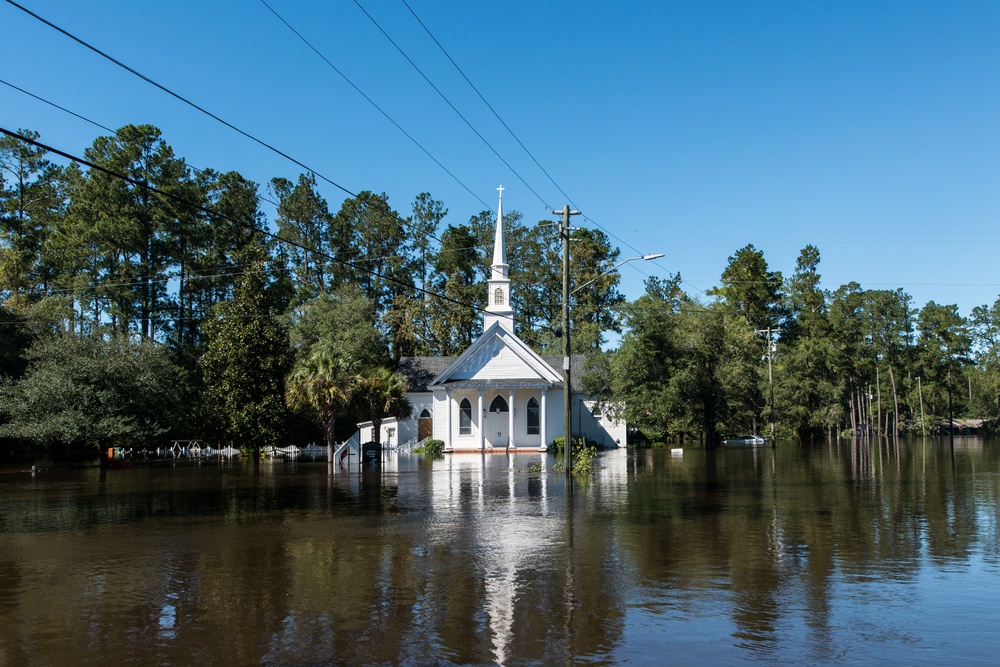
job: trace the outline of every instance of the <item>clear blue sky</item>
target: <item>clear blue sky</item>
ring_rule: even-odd
[[[414,196],[424,190],[445,202],[453,225],[496,203],[496,186],[505,185],[505,208],[517,208],[532,222],[570,201],[589,218],[577,223],[605,228],[625,256],[662,251],[663,259],[622,268],[622,289],[630,299],[640,295],[645,275],[680,272],[693,295],[716,284],[729,256],[748,242],[763,250],[771,268],[790,274],[801,247],[811,242],[821,250],[823,286],[830,289],[854,279],[867,288],[905,288],[918,308],[930,300],[958,304],[963,315],[998,298],[1000,233],[1000,2],[487,2],[408,0],[410,6],[558,185],[552,183],[492,115],[399,0],[359,0],[368,12],[518,173],[513,173],[440,98],[352,0],[268,3],[462,182],[457,183],[291,32],[259,1],[84,2],[20,0],[23,5],[351,190],[386,191],[394,208],[407,215]],[[236,170],[263,184],[276,175],[295,178],[301,169],[156,89],[0,0],[0,78],[110,127],[131,123],[154,123],[178,154],[197,166]],[[55,147],[80,154],[102,131],[0,84],[0,124],[8,129],[32,128]],[[345,194],[325,183],[321,189],[335,211]]]

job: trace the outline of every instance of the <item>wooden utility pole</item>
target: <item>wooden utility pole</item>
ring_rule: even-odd
[[[776,447],[775,438],[774,398],[773,375],[773,366],[772,361],[773,355],[777,348],[777,344],[772,341],[772,334],[775,330],[769,325],[767,329],[757,331],[758,334],[762,334],[766,336],[766,356],[768,363],[769,384],[770,424],[770,438],[772,447]]]
[[[570,255],[570,231],[569,220],[571,215],[579,215],[579,211],[571,210],[567,204],[561,211],[553,211],[553,215],[562,215],[559,233],[563,248],[562,287],[563,294],[562,311],[563,365],[563,378],[564,382],[563,393],[564,441],[565,455],[565,475],[571,479],[572,470],[571,371],[570,322],[570,282],[569,277]]]

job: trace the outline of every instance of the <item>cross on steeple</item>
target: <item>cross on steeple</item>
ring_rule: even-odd
[[[513,311],[510,304],[510,284],[503,230],[503,217],[502,194],[504,189],[502,185],[497,189],[500,194],[498,204],[493,259],[490,277],[488,281],[488,299],[486,311],[484,315],[484,328],[488,328],[492,324],[497,321],[509,332],[513,333]]]

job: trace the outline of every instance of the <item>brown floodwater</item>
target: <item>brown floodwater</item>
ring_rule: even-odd
[[[971,437],[948,440],[826,444],[801,447],[616,451],[602,454],[590,479],[575,482],[570,495],[556,459],[542,455],[455,455],[433,461],[410,455],[390,456],[376,472],[331,471],[323,460],[139,462],[124,470],[40,463],[34,476],[16,464],[0,466],[0,665],[323,665],[782,664],[984,665],[1000,663],[1000,442]]]

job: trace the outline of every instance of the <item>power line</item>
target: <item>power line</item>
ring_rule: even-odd
[[[5,80],[0,79],[1,83],[15,90],[55,108],[97,127],[114,134],[116,131],[104,125],[46,99],[17,86]]]
[[[354,198],[358,195],[295,158],[272,145],[227,121],[180,94],[168,88],[120,61],[98,48],[19,4],[13,0],[6,0],[7,3],[32,17],[153,86],[231,129],[261,146],[286,159]],[[410,136],[383,111],[300,34],[263,0],[263,4],[332,68],[405,134]],[[421,146],[425,153],[448,173],[488,210],[492,213],[492,209]],[[583,217],[614,238],[636,252],[640,251],[603,227],[590,217]]]
[[[118,131],[111,128],[49,100],[17,86],[5,80],[0,79],[0,83],[20,92],[41,102],[73,116],[88,123],[106,131],[116,136]],[[187,163],[184,159],[175,157],[170,160],[190,169],[199,174],[204,173],[206,170]],[[266,201],[278,207],[279,203],[257,192],[256,196],[259,201]]]
[[[208,116],[245,137],[290,161],[352,197],[358,197],[353,192],[281,150],[232,124],[185,97],[150,78],[62,28],[56,25],[12,0],[6,0],[6,2],[95,53],[180,101]]]
[[[415,19],[425,31],[456,69],[462,76],[483,102],[487,106],[497,119],[511,135],[545,175],[546,175],[553,184],[566,199],[569,204],[575,209],[580,209],[581,207],[577,206],[570,196],[564,191],[562,187],[558,185],[549,173],[544,168],[527,148],[510,128],[503,120],[496,111],[489,103],[478,89],[466,75],[464,72],[452,58],[433,34],[409,5],[405,0],[401,0],[404,5],[408,9]],[[610,236],[635,252],[639,254],[644,254],[644,252],[639,250],[611,231],[601,225],[595,220],[584,214],[582,218],[590,222]],[[635,267],[631,267],[644,276],[649,277],[649,275]],[[684,282],[691,287],[703,293],[705,293],[694,285]],[[359,0],[354,0],[357,5]],[[663,267],[657,263],[657,266]],[[545,208],[549,208],[547,204]],[[363,7],[361,11],[364,11]],[[399,49],[398,45],[396,48]],[[394,42],[392,43],[396,46]],[[379,27],[380,31],[381,27]]]
[[[349,78],[327,58],[308,40],[264,0],[259,0],[267,9],[318,56],[360,95],[402,133],[463,188],[486,208],[492,212],[491,208],[462,181],[446,167],[380,107]]]
[[[354,0],[355,4],[418,73],[425,81],[465,123],[512,173],[540,200],[546,209],[551,208],[548,204],[500,154],[489,142],[437,87],[370,14],[365,9],[358,0]]]
[[[117,136],[117,131],[105,125],[83,115],[73,111],[50,100],[33,93],[5,80],[0,77],[0,83],[9,87],[21,93],[106,131]],[[169,159],[198,173],[204,173],[205,169],[194,166],[182,159],[174,157]],[[280,203],[258,192],[255,195],[258,201],[265,201],[279,208]],[[430,238],[441,244],[441,239],[433,234],[425,234]],[[349,254],[352,256],[358,256],[365,252],[362,248]],[[359,261],[377,261],[378,258],[370,258]],[[406,219],[401,217],[403,224],[407,225]],[[460,250],[468,248],[452,248],[452,250]]]
[[[502,125],[548,179],[569,202],[570,198],[549,173],[539,162],[501,117],[445,49],[439,41],[405,0],[400,0],[432,40],[488,108]],[[550,208],[547,203],[545,208]]]
[[[250,229],[255,232],[347,267],[417,292],[481,312],[486,312],[482,308],[460,301],[373,271],[291,240],[282,237],[278,234],[259,228],[251,223],[211,210],[199,204],[159,189],[142,181],[29,138],[0,126],[1,133],[78,163],[147,190],[152,193],[184,204],[204,213]]]
[[[100,123],[49,100],[17,86],[5,80],[0,79],[0,83],[20,92],[41,102],[71,115],[88,123],[104,130],[114,135],[117,135],[117,131],[105,125]],[[171,160],[191,169],[197,173],[203,173],[205,170],[190,164],[184,160],[179,158],[171,158]],[[264,201],[269,203],[276,207],[280,207],[280,203],[270,198],[258,191],[254,194],[259,201]],[[432,234],[427,234],[428,238],[441,242],[440,238]],[[362,249],[353,254],[359,254],[363,252]],[[400,217],[406,225],[405,218]]]
[[[261,146],[290,161],[355,199],[358,195],[314,169],[276,147],[230,123],[180,94],[168,88],[120,61],[98,48],[19,4],[13,0],[6,0],[7,3],[32,17],[153,86],[251,140]],[[332,68],[339,74],[402,132],[409,137],[409,135],[371,100],[365,94],[263,0],[264,5]],[[419,144],[410,137],[418,146],[488,210],[492,213],[492,209]],[[622,239],[604,229],[595,220],[584,217],[610,235],[624,243]],[[635,247],[625,244],[632,249],[639,252]],[[57,155],[61,152],[53,150]]]

